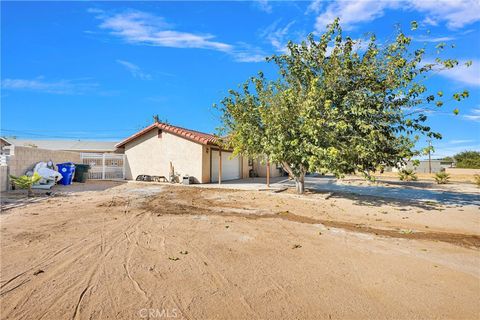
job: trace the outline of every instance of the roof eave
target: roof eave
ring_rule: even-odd
[[[155,128],[159,126],[155,123],[134,134],[115,145],[116,148],[124,148],[127,143],[137,138]]]

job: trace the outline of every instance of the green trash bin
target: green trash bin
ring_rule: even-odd
[[[85,164],[75,164],[75,173],[73,181],[76,182],[85,183],[87,179],[88,175],[88,172],[90,168],[90,166]]]

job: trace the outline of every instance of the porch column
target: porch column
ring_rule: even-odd
[[[218,183],[221,184],[222,178],[222,157],[221,148],[219,151],[219,163],[218,161],[219,165],[218,172],[219,176],[218,179]]]
[[[267,187],[270,187],[270,162],[268,158],[267,161],[267,165],[266,180]]]

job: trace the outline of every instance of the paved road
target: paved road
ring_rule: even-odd
[[[397,187],[368,186],[362,185],[352,185],[338,184],[334,178],[328,177],[306,177],[306,187],[321,191],[341,192],[367,196],[371,196],[410,201],[436,201],[444,204],[455,205],[475,205],[480,206],[480,192],[476,194],[472,193],[465,193],[446,191],[433,190],[413,188],[405,186]],[[294,182],[284,181],[281,183],[290,185]]]

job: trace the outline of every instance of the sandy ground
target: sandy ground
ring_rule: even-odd
[[[1,216],[1,245],[0,310],[2,319],[157,319],[168,318],[191,319],[478,319],[480,315],[480,229],[479,208],[472,206],[448,206],[435,203],[402,202],[377,198],[335,194],[327,199],[324,193],[310,193],[301,197],[289,192],[245,191],[137,183],[90,183],[74,186],[61,194],[4,211]]]

